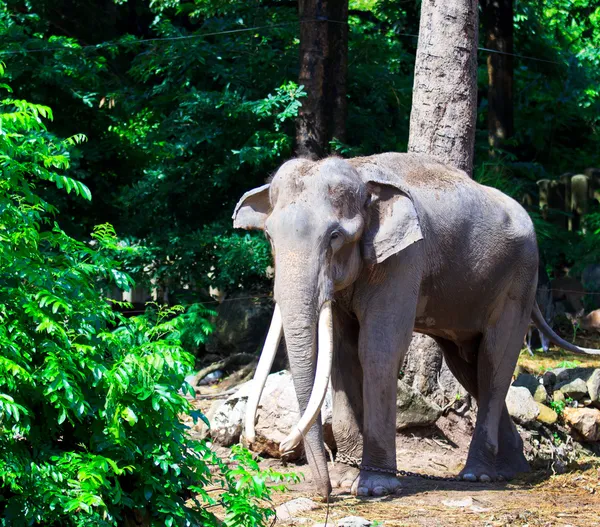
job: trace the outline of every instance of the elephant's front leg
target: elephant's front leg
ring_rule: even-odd
[[[378,496],[397,492],[401,485],[394,473],[396,469],[396,405],[398,373],[411,339],[415,316],[419,286],[417,273],[407,271],[399,281],[370,292],[365,299],[360,317],[359,355],[363,371],[363,390],[364,410],[362,471],[352,487],[352,492],[357,495],[371,495]],[[368,470],[368,466],[389,471],[389,473]]]
[[[349,490],[358,476],[358,469],[354,467],[352,461],[361,461],[363,446],[363,373],[358,354],[359,325],[355,317],[337,307],[334,311],[334,355],[332,373],[333,405],[333,415],[332,426],[337,449],[337,453],[335,466],[330,470],[332,486]]]

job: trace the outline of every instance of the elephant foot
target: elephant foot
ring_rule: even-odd
[[[498,456],[496,463],[496,469],[499,479],[508,481],[509,480],[514,479],[517,474],[530,472],[530,467],[525,457],[522,452],[515,452],[510,456]]]
[[[498,480],[498,474],[495,468],[483,465],[468,465],[459,473],[459,479],[470,482],[477,482],[488,483]]]
[[[359,475],[359,469],[341,463],[337,463],[334,467],[330,469],[330,474],[332,486],[338,488],[349,491],[351,489],[352,485]]]
[[[358,476],[353,483],[351,489],[351,493],[356,496],[384,496],[392,494],[399,493],[401,486],[400,481],[392,474],[386,474],[361,470]]]

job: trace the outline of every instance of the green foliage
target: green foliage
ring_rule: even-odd
[[[560,400],[554,401],[554,400],[550,402],[550,406],[556,413],[556,414],[560,416],[564,411],[566,405],[565,401]]]
[[[144,315],[126,318],[112,309],[100,286],[108,283],[127,289],[133,281],[122,269],[119,253],[135,250],[119,243],[113,228],[105,223],[94,230],[92,243],[79,242],[64,232],[53,218],[54,206],[39,196],[37,187],[49,182],[84,199],[91,198],[87,187],[60,172],[69,168],[70,148],[82,138],[62,141],[47,131],[42,118],[52,116],[48,108],[8,98],[0,102],[0,152],[3,176],[0,182],[0,452],[0,525],[14,527],[29,525],[94,526],[119,526],[137,510],[154,526],[221,525],[211,510],[214,505],[224,505],[226,526],[263,526],[273,513],[266,505],[272,489],[267,483],[296,479],[260,469],[249,453],[240,448],[234,450],[229,464],[217,457],[205,443],[193,440],[179,417],[184,414],[206,419],[192,408],[184,394],[194,392],[184,379],[192,371],[194,359],[182,346],[182,342],[199,343],[212,329],[206,317],[214,314],[198,305],[189,308],[152,306]]]

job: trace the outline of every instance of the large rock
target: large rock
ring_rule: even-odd
[[[401,369],[401,380],[424,396],[440,405],[444,405],[448,401],[456,399],[457,394],[462,398],[468,397],[468,394],[451,372],[444,359],[441,349],[431,337],[418,333],[414,333],[403,365]]]
[[[251,449],[261,454],[280,458],[279,444],[288,434],[291,429],[300,419],[299,410],[291,374],[286,370],[269,375],[262,394],[257,415],[256,429],[256,441],[251,445]],[[214,411],[209,412],[212,416],[210,434],[214,441],[224,446],[229,446],[239,441],[242,433],[247,400],[251,391],[255,389],[254,385],[252,381],[240,385],[236,392],[218,405]],[[331,427],[332,415],[332,394],[329,388],[321,412],[324,428],[324,438],[329,447],[334,449],[333,435]],[[290,455],[290,459],[297,457],[302,453],[299,447],[294,453]]]
[[[588,392],[587,384],[582,378],[576,378],[568,383],[564,384],[560,386],[560,391],[567,397],[569,397],[575,400],[579,400],[587,396]]]
[[[540,385],[538,378],[533,375],[525,373],[521,373],[513,383],[512,385],[516,387],[526,387],[530,392],[533,396],[535,394],[537,389]]]
[[[587,382],[588,391],[592,404],[600,404],[600,369],[595,369],[590,377]]]
[[[424,396],[401,380],[399,380],[397,390],[397,401],[396,428],[399,430],[406,428],[420,426],[427,426],[433,424],[438,419],[441,414],[441,408],[435,403]]]
[[[600,410],[591,408],[565,408],[564,413],[565,420],[574,432],[578,439],[588,442],[600,441]]]
[[[273,303],[271,298],[248,298],[248,293],[241,292],[232,296],[221,303],[217,309],[218,315],[215,320],[215,330],[208,340],[206,346],[207,352],[225,355],[232,353],[253,353],[262,348],[273,312]]]
[[[506,399],[507,409],[512,418],[521,424],[526,425],[536,420],[540,412],[538,406],[529,390],[524,387],[519,387],[511,386],[508,391]]]

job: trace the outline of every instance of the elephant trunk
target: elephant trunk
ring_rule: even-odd
[[[304,449],[317,487],[321,495],[328,496],[331,492],[320,412],[331,374],[332,349],[332,325],[331,304],[328,300],[323,306],[318,317],[319,350],[317,354],[316,345],[317,314],[312,301],[294,311],[288,302],[282,302],[283,327],[290,366],[301,415],[299,423],[281,444],[281,451],[288,451],[304,439]]]

